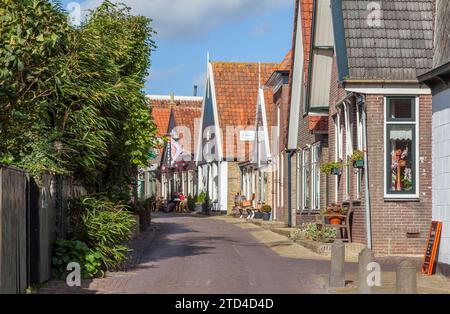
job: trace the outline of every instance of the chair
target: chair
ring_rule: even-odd
[[[322,223],[319,223],[322,227],[335,228],[339,230],[340,234],[342,240],[348,242],[348,243],[352,243],[351,225],[351,221],[353,216],[353,210],[349,210],[345,215],[333,214],[323,214],[322,217]],[[329,219],[332,217],[337,217],[341,218],[341,224],[337,225],[329,223]],[[330,205],[333,206],[335,205]]]
[[[255,215],[255,209],[253,206],[253,204],[256,198],[256,194],[252,194],[252,199],[248,201],[244,201],[242,204],[242,208],[247,211],[248,217],[246,218],[250,220],[253,219]]]

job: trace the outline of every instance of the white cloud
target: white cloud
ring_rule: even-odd
[[[196,38],[207,35],[210,31],[223,24],[230,21],[238,21],[250,16],[258,15],[266,13],[278,8],[284,8],[292,5],[293,0],[118,0],[114,2],[122,2],[131,7],[134,14],[138,14],[146,16],[154,20],[154,28],[158,33],[160,38],[170,38],[183,39]],[[100,4],[103,0],[85,0],[82,4],[83,9],[90,9],[94,8]]]

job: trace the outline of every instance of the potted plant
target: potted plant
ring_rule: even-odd
[[[263,220],[268,221],[272,218],[271,217],[272,210],[271,206],[267,205],[263,205],[260,210],[262,212],[263,216]]]
[[[195,211],[198,212],[202,212],[203,210],[203,205],[206,199],[206,194],[203,190],[198,196],[197,194],[195,205]]]
[[[339,176],[342,175],[343,163],[341,162],[330,162],[321,166],[321,172],[326,174],[335,175]]]
[[[364,167],[364,152],[360,151],[361,150],[356,150],[351,157],[351,161],[353,162],[353,167],[359,169],[365,168]]]
[[[328,220],[331,225],[338,225],[342,224],[343,217],[341,216],[345,216],[347,213],[348,209],[341,206],[341,205],[336,204],[332,204],[323,210],[323,215],[327,216]]]

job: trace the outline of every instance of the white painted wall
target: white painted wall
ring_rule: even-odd
[[[450,89],[433,96],[433,220],[443,222],[443,226],[439,260],[440,263],[450,264]]]
[[[226,211],[228,210],[227,206],[228,198],[228,168],[229,164],[226,162],[220,162],[219,165],[219,169],[218,173],[219,177],[219,185],[218,189],[219,195],[218,197],[220,210],[222,211]]]

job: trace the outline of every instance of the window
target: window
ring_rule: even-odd
[[[357,116],[357,149],[360,151],[364,152],[365,148],[363,146],[363,132],[362,115],[361,108],[358,107],[356,112]],[[362,180],[363,170],[361,169],[357,169],[356,172],[357,175],[356,180],[357,180],[356,185],[356,197],[359,201],[360,200],[362,196]]]
[[[303,150],[302,161],[302,211],[306,210],[310,208],[310,189],[309,191],[310,183],[309,185],[310,179],[310,151],[307,147]]]
[[[386,197],[417,197],[417,169],[418,165],[417,160],[417,138],[416,134],[418,125],[416,118],[417,105],[415,97],[388,97],[386,100],[386,119],[385,123],[386,137],[385,141],[386,159]]]
[[[312,145],[311,158],[311,188],[312,194],[311,205],[311,210],[320,210],[320,143]]]

